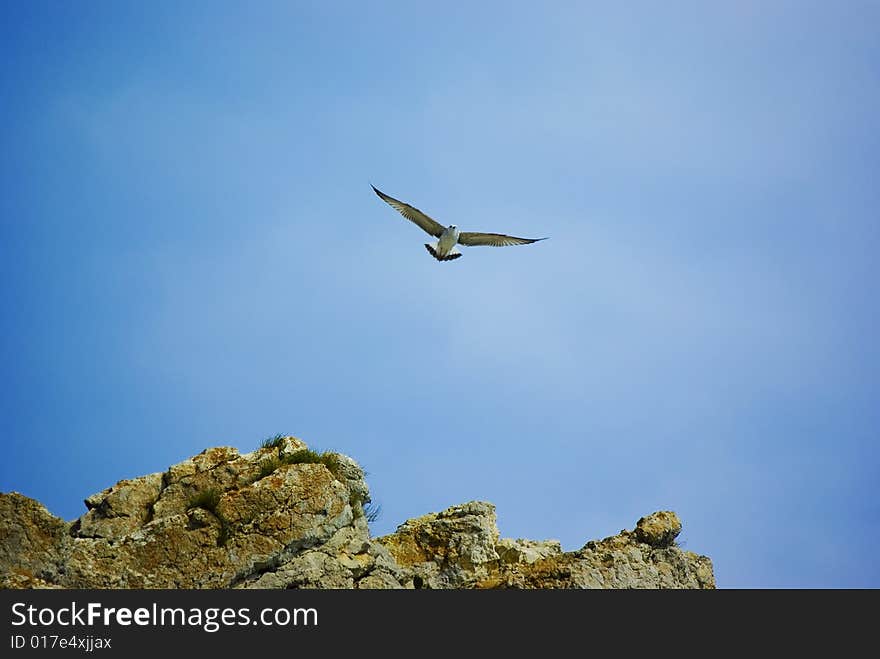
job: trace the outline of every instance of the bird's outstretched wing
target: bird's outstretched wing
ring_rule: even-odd
[[[532,239],[515,237],[496,233],[466,232],[461,232],[458,239],[459,244],[467,246],[508,246],[529,244],[547,239],[545,238]]]
[[[371,185],[376,194],[404,217],[417,225],[430,235],[439,238],[444,231],[444,227],[418,209],[406,203],[402,202],[387,195]]]

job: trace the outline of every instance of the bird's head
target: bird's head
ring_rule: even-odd
[[[455,230],[457,229],[457,226],[455,225],[450,225],[448,228],[454,231]]]

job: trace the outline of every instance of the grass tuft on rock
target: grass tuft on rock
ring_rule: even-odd
[[[336,478],[340,480],[344,480],[341,474],[342,470],[342,463],[339,454],[334,452],[326,451],[322,453],[309,449],[303,449],[284,456],[280,462],[285,465],[316,463],[317,464],[323,464],[331,473]]]
[[[375,505],[371,502],[369,502],[362,507],[365,516],[368,523],[372,523],[376,521],[379,517],[381,513],[381,505],[375,504]]]
[[[262,449],[271,448],[279,448],[283,445],[283,441],[287,435],[279,434],[275,435],[267,438],[262,441],[261,446]]]
[[[259,480],[275,472],[282,462],[276,457],[271,457],[271,458],[264,460],[260,463],[260,470],[256,479],[254,480]]]
[[[349,499],[350,506],[352,507],[355,517],[365,516],[367,522],[371,523],[376,521],[380,515],[381,509],[381,505],[376,505],[371,501],[365,502],[362,496],[352,492]]]

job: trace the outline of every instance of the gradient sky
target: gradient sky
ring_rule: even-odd
[[[372,531],[387,534],[408,518],[478,498],[495,503],[503,537],[558,538],[567,551],[616,532],[655,510],[672,509],[683,518],[683,547],[712,557],[720,587],[880,587],[876,548],[880,539],[880,300],[880,121],[880,2],[415,3],[307,2],[6,2],[0,9],[0,358],[2,362],[0,491],[22,491],[67,520],[86,512],[82,499],[120,480],[162,470],[212,445],[232,445],[246,453],[277,432],[351,455],[363,465],[381,514]],[[451,225],[551,240],[523,248],[465,248],[461,260],[438,264],[421,247],[428,237],[374,196],[369,183]]]

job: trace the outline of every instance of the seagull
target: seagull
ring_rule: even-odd
[[[370,184],[376,194],[404,217],[418,226],[428,234],[439,239],[435,244],[425,244],[426,249],[437,261],[451,261],[462,256],[455,245],[474,246],[506,246],[530,244],[547,239],[543,238],[534,239],[522,238],[496,233],[468,232],[460,232],[456,225],[445,227],[418,209],[385,194]]]

